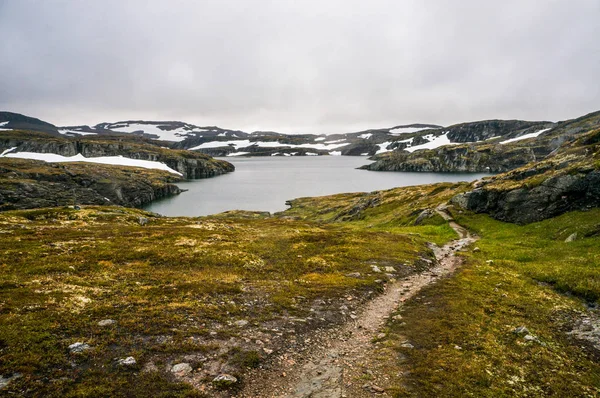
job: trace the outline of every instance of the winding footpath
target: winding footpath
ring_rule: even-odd
[[[429,270],[388,284],[384,293],[368,303],[356,319],[342,326],[336,331],[331,331],[310,349],[285,363],[281,363],[278,367],[282,372],[272,372],[268,375],[261,375],[261,381],[250,382],[238,397],[332,398],[351,398],[369,397],[376,393],[380,396],[387,396],[384,390],[376,385],[365,384],[352,381],[358,379],[366,366],[373,361],[373,341],[378,338],[381,329],[388,317],[406,301],[417,294],[422,288],[451,273],[461,264],[461,258],[453,254],[477,240],[464,228],[455,222],[444,207],[437,207],[436,212],[445,219],[460,237],[442,247],[431,245],[437,260],[437,265]]]

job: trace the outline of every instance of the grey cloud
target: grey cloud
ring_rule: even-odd
[[[600,3],[594,0],[529,0],[497,2],[464,1],[324,0],[291,1],[283,0],[115,1],[0,0],[0,108],[25,113],[59,124],[93,123],[133,118],[183,120],[199,124],[216,124],[230,128],[279,130],[289,132],[337,132],[415,122],[446,124],[488,118],[563,119],[600,109],[600,85],[596,76],[600,66],[600,23]]]

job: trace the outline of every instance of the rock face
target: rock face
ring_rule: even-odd
[[[108,205],[119,205],[131,207],[140,207],[156,199],[178,194],[182,191],[172,183],[181,180],[172,174],[164,171],[122,167],[79,163],[53,164],[40,161],[0,158],[0,211],[9,210],[61,206],[77,204]]]
[[[600,171],[595,170],[586,174],[568,175],[563,175],[546,179],[539,186],[531,188],[519,188],[505,191],[480,188],[453,198],[452,202],[462,207],[479,213],[484,212],[499,220],[521,224],[534,222],[549,218],[574,210],[585,210],[592,207],[600,207]]]

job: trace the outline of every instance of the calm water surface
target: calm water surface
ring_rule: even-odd
[[[273,157],[229,158],[225,159],[236,166],[235,172],[213,178],[179,183],[177,185],[189,191],[173,197],[154,202],[147,206],[146,210],[169,216],[199,216],[213,214],[229,210],[256,210],[274,212],[287,209],[284,201],[300,197],[317,196],[348,192],[365,192],[390,188],[439,182],[472,181],[489,174],[385,172],[357,170],[356,167],[370,163],[365,157],[337,156]]]

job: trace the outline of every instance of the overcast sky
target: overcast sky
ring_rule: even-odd
[[[23,113],[60,125],[85,124],[131,119],[172,120],[248,130],[332,133],[418,122],[446,124],[494,118],[514,118],[534,120],[561,120],[600,110],[600,0],[515,0],[493,1],[471,0],[297,0],[201,0],[191,1],[81,0],[0,0],[0,109]]]

